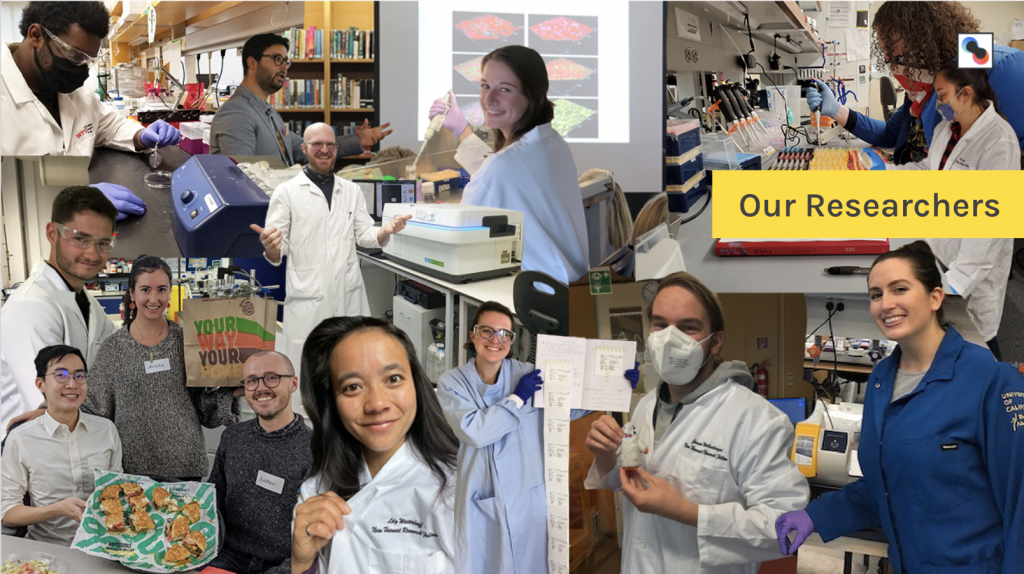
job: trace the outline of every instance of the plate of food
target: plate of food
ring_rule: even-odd
[[[178,572],[204,566],[217,555],[217,532],[216,493],[212,484],[196,482],[158,483],[147,477],[107,472],[96,470],[96,488],[86,503],[86,508],[72,547],[89,554],[115,560],[132,569],[157,573]]]
[[[0,567],[0,574],[68,574],[69,570],[67,564],[58,558],[50,554],[41,552],[19,552],[6,557]]]

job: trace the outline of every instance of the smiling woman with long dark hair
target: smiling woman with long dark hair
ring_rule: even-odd
[[[373,565],[406,565],[426,574],[453,572],[454,478],[458,443],[443,414],[430,382],[416,359],[414,347],[404,333],[386,321],[364,317],[337,317],[324,320],[310,334],[303,348],[301,388],[303,406],[313,426],[311,445],[314,459],[309,479],[303,484],[295,516],[292,543],[292,572],[304,572],[316,566],[320,572],[376,572]]]

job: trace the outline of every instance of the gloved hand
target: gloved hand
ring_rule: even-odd
[[[469,124],[463,115],[457,103],[454,93],[449,91],[449,104],[450,108],[443,122],[442,127],[450,130],[458,137]],[[445,105],[444,98],[440,98],[435,100],[429,111],[428,118],[431,119],[437,115],[445,112]]]
[[[543,385],[543,381],[540,375],[540,370],[537,369],[521,377],[513,393],[521,399],[524,403],[532,397],[539,388]]]
[[[638,384],[640,377],[640,373],[638,369],[639,364],[637,361],[634,368],[629,370],[625,370],[624,377],[629,380],[633,389],[635,390]]]
[[[149,148],[168,146],[177,144],[180,140],[180,132],[175,128],[163,120],[157,120],[144,129],[140,137],[140,142],[144,147]]]
[[[886,170],[886,164],[883,158],[876,152],[869,148],[863,150],[868,156],[872,162],[872,166],[869,170]]]
[[[815,84],[815,88],[808,88],[806,98],[809,109],[813,112],[817,106],[821,106],[821,114],[833,119],[839,110],[839,104],[835,96],[829,87],[823,82],[819,80],[814,80]]]
[[[115,221],[121,221],[126,218],[133,215],[143,215],[146,211],[146,204],[129,189],[121,185],[110,183],[97,183],[89,185],[99,190],[113,203],[118,212],[118,216]]]
[[[790,555],[794,553],[815,530],[812,520],[805,510],[799,510],[786,513],[780,516],[776,522],[776,528],[777,538],[780,545],[780,549],[783,555]],[[795,539],[790,543],[788,536],[791,531],[796,531]]]

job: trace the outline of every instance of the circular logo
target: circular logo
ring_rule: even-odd
[[[244,299],[240,304],[240,308],[245,315],[253,315],[255,312],[255,307],[253,303],[248,299]]]
[[[975,64],[981,66],[987,64],[990,57],[988,51],[980,47],[976,39],[968,36],[963,40],[962,49],[966,52],[971,53]]]

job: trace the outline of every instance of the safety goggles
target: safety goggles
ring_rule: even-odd
[[[515,337],[515,333],[509,330],[503,328],[497,329],[483,325],[478,325],[473,327],[473,333],[479,338],[486,340],[492,340],[497,335],[498,339],[501,343],[508,344],[514,341]]]
[[[74,64],[80,66],[92,66],[99,58],[99,54],[95,57],[91,56],[80,50],[71,46],[44,27],[40,25],[42,29],[60,48],[65,58]]]
[[[78,385],[87,384],[88,373],[84,370],[72,372],[66,369],[59,369],[45,375],[50,376],[52,375],[57,382],[61,384],[67,384],[71,379]]]
[[[88,234],[79,233],[79,231],[68,228],[62,224],[54,222],[56,228],[61,236],[66,240],[70,242],[77,248],[85,251],[94,246],[99,253],[110,253],[116,242],[116,237],[102,238],[97,238]]]

